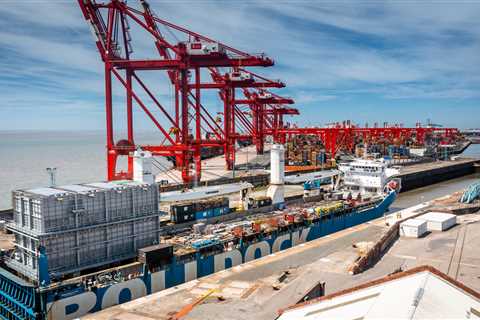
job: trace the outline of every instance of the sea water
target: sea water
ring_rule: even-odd
[[[11,191],[15,189],[25,189],[49,185],[50,178],[46,171],[48,167],[56,167],[56,179],[57,185],[62,185],[74,183],[85,183],[106,180],[106,140],[104,132],[96,131],[72,132],[58,131],[0,131],[0,209],[6,209],[11,208]],[[136,134],[137,141],[143,144],[159,143],[162,138],[161,134],[144,132]],[[161,161],[167,166],[167,160]]]
[[[50,180],[46,171],[46,167],[57,167],[56,175],[57,185],[61,185],[73,183],[85,183],[106,180],[106,159],[105,136],[104,132],[98,131],[69,132],[63,131],[0,131],[0,209],[6,209],[11,208],[11,191],[15,189],[25,189],[49,185]],[[136,134],[137,142],[144,144],[158,144],[162,137],[159,133],[140,132]],[[465,156],[480,158],[480,144],[472,145],[464,152]],[[159,159],[165,167],[170,165],[165,159]],[[454,185],[460,188],[464,183]]]

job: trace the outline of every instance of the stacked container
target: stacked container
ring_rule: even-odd
[[[318,136],[312,135],[296,135],[290,138],[285,144],[285,161],[286,165],[293,166],[303,166],[308,165],[319,166],[326,163],[326,157],[324,147],[321,141]]]
[[[195,220],[195,204],[193,203],[188,203],[184,204],[172,205],[170,209],[171,216],[171,220],[176,223],[183,223]]]
[[[110,263],[134,257],[138,248],[158,243],[158,234],[160,226],[158,216],[158,189],[156,184],[146,184],[129,181],[117,181],[24,190],[13,191],[14,213],[14,223],[7,226],[15,235],[15,253],[12,259],[7,261],[8,265],[34,280],[39,278],[38,266],[39,246],[44,248],[48,263],[48,274],[53,278]]]
[[[397,146],[393,145],[389,145],[387,149],[388,155],[391,157],[404,157],[409,156],[409,149],[404,145]]]
[[[229,207],[229,201],[227,197],[210,199],[203,200],[199,200],[194,203],[185,203],[173,205],[171,207],[171,217],[173,222],[178,223],[182,223],[197,220],[210,218],[226,214],[230,212]]]

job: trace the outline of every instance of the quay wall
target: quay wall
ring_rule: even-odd
[[[403,192],[430,185],[436,183],[464,176],[470,174],[475,173],[475,164],[477,160],[472,159],[470,160],[463,160],[458,162],[454,162],[441,166],[426,166],[413,171],[399,174],[398,176],[402,181],[402,187],[401,192]]]

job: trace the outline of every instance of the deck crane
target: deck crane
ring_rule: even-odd
[[[133,173],[132,153],[137,146],[156,155],[175,157],[177,166],[182,172],[183,182],[190,183],[194,177],[199,178],[201,171],[200,153],[202,147],[225,146],[227,140],[231,139],[227,133],[217,135],[216,139],[202,139],[202,128],[218,129],[213,118],[201,101],[201,90],[219,85],[215,83],[202,83],[201,71],[209,68],[268,67],[273,66],[273,60],[262,54],[252,55],[226,45],[157,17],[145,0],[139,0],[139,10],[122,0],[112,0],[100,3],[93,0],[77,0],[83,15],[89,24],[105,68],[105,97],[107,137],[107,180],[131,178]],[[138,145],[135,141],[133,121],[133,106],[137,104],[162,134],[163,139],[160,143],[152,145]],[[142,78],[142,71],[161,71],[166,73],[174,90],[174,111],[168,110],[160,101]],[[117,85],[124,90],[126,98],[127,138],[115,141],[113,119],[113,85]],[[148,59],[135,58],[134,45],[135,38],[129,33],[134,31],[142,32],[151,39],[158,55]],[[232,114],[231,102],[234,98],[232,89],[222,87],[227,103],[227,115]],[[159,25],[184,39],[174,42],[161,33]],[[122,156],[128,158],[128,167],[126,172],[117,170],[117,159]],[[192,175],[191,168],[192,160],[196,165],[196,172]],[[150,103],[146,102],[144,96],[148,97]],[[131,28],[129,24],[135,24],[135,28]]]

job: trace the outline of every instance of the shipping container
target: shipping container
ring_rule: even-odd
[[[272,202],[271,198],[267,197],[259,197],[255,198],[250,198],[249,200],[251,208],[258,208],[268,206],[272,204]]]
[[[176,209],[172,210],[171,213],[171,218],[172,222],[177,223],[184,223],[186,222],[193,221],[196,219],[194,210],[182,210],[182,207],[176,207]]]
[[[195,219],[198,220],[212,218],[214,216],[213,209],[208,209],[210,210],[205,210],[196,212],[195,215]]]
[[[173,222],[178,223],[186,222],[194,220],[206,219],[218,216],[225,214],[229,212],[229,200],[226,196],[217,198],[195,201],[197,202],[187,202],[179,204],[172,205],[170,208],[171,214],[171,218]]]
[[[138,261],[151,267],[158,267],[158,266],[170,264],[173,257],[173,246],[170,244],[163,243],[161,244],[155,245],[142,248],[138,250]]]

